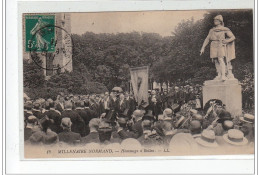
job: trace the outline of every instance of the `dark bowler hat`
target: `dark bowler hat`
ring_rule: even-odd
[[[218,116],[220,118],[216,121],[219,123],[222,123],[227,120],[232,120],[231,113],[227,111],[223,110],[222,109]]]
[[[126,109],[123,113],[119,113],[119,114],[117,118],[117,122],[123,124],[127,123],[127,122],[129,118],[128,111],[130,110]]]
[[[201,125],[200,121],[196,120],[194,120],[190,122],[190,128],[192,131],[197,130],[195,131],[200,130],[201,130]]]
[[[153,120],[154,122],[155,119],[153,113],[153,111],[152,110],[148,110],[146,114],[142,117],[142,120],[151,120],[149,121]]]
[[[140,105],[141,108],[146,109],[149,105],[150,104],[144,101],[142,101]]]

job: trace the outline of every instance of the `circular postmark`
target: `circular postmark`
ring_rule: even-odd
[[[31,42],[28,47],[29,49],[30,57],[36,65],[40,68],[47,70],[58,71],[70,64],[72,60],[73,40],[70,34],[63,28],[58,26],[52,25],[46,25],[34,31],[31,31],[32,36],[31,38]],[[43,61],[42,59],[44,59],[45,64],[41,64],[44,62]]]

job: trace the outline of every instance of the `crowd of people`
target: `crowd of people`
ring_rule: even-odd
[[[241,116],[233,116],[225,109],[225,105],[219,100],[210,100],[206,110],[202,108],[201,86],[195,87],[186,86],[182,87],[176,87],[169,91],[165,91],[161,93],[155,90],[149,91],[149,98],[147,102],[143,101],[138,105],[133,95],[126,92],[106,92],[101,94],[75,95],[71,94],[67,95],[62,94],[58,95],[56,99],[24,99],[24,139],[26,143],[33,144],[55,144],[61,142],[68,144],[78,145],[84,145],[90,143],[97,143],[101,145],[105,145],[113,143],[120,143],[127,139],[135,140],[145,147],[160,145],[164,147],[173,147],[177,148],[182,146],[182,144],[198,145],[202,147],[216,148],[222,145],[242,146],[254,143],[254,115],[248,114],[244,114]]]

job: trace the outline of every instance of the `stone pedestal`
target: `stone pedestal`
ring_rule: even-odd
[[[236,78],[235,79],[223,81],[219,80],[212,80],[206,81],[204,82],[203,91],[203,106],[211,99],[218,99],[222,101],[226,106],[227,111],[229,111],[232,115],[232,117],[238,116],[242,114],[242,91],[241,86]]]

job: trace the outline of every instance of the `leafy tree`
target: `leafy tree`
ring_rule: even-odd
[[[24,87],[32,88],[36,88],[41,87],[44,85],[45,79],[43,69],[41,69],[38,65],[37,67],[36,63],[41,66],[42,62],[39,58],[40,57],[36,57],[35,56],[34,61],[27,59],[23,59],[23,81]]]
[[[230,28],[236,37],[235,44],[236,42],[236,59],[232,63],[235,77],[237,77],[240,81],[243,80],[243,71],[239,71],[241,66],[247,63],[252,64],[253,60],[253,18],[251,10],[234,10],[230,11],[210,11],[205,15],[203,19],[195,22],[193,19],[183,21],[174,29],[170,48],[166,54],[162,56],[160,60],[153,68],[153,74],[156,81],[161,82],[169,81],[174,84],[178,80],[185,81],[191,78],[193,82],[202,84],[205,80],[212,79],[216,74],[215,68],[209,56],[209,49],[206,49],[205,53],[202,57],[199,54],[200,49],[209,31],[213,26],[213,18],[220,13],[223,17],[227,27]]]

